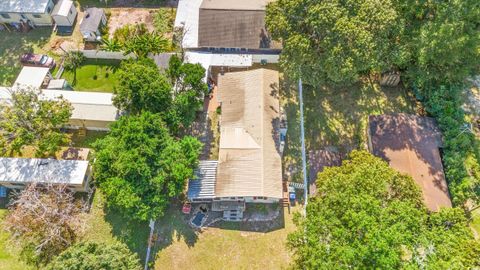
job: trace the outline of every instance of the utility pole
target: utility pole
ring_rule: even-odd
[[[148,266],[150,255],[151,250],[152,238],[155,226],[155,220],[151,219],[149,223],[150,231],[150,235],[149,235],[147,251],[144,268],[144,270],[148,270]]]
[[[301,78],[300,77],[298,84],[299,92],[300,114],[301,130],[301,142],[302,164],[303,177],[304,185],[304,216],[306,216],[306,210],[308,202],[308,184],[306,166],[305,140],[304,128],[303,99],[303,87]]]

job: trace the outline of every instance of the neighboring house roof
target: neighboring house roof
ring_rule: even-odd
[[[391,115],[378,115],[369,117],[369,141],[371,149],[374,155],[378,156],[389,162],[390,166],[402,173],[410,175],[421,188],[426,206],[432,211],[437,211],[442,207],[451,207],[451,202],[449,196],[448,189],[443,170],[442,162],[439,150],[442,144],[442,135],[433,118],[404,114],[393,114]]]
[[[50,0],[2,0],[0,3],[0,13],[44,13],[47,7]]]
[[[257,49],[262,48],[280,49],[281,47],[279,43],[272,42],[265,28],[265,6],[273,0],[247,0],[243,1],[227,0],[180,0],[178,5],[176,18],[174,23],[175,27],[183,27],[184,33],[182,44],[184,48],[210,47],[241,48]]]
[[[49,72],[49,68],[42,67],[38,67],[24,66],[21,71],[16,80],[14,84],[14,86],[21,85],[27,86],[31,86],[35,88],[40,88],[42,85],[46,77]]]
[[[88,161],[74,160],[36,159],[38,158],[0,158],[0,182],[19,183],[29,183],[33,182],[46,183],[62,183],[76,185],[82,185],[88,170]]]
[[[52,16],[58,15],[59,16],[68,16],[69,14],[69,12],[73,4],[73,1],[67,0],[59,0],[61,1],[57,3],[52,12]]]
[[[174,25],[177,28],[182,26],[184,33],[182,41],[182,46],[185,48],[193,48],[198,47],[198,30],[199,10],[202,0],[179,0]]]
[[[256,10],[265,11],[267,4],[275,0],[244,0],[240,1],[236,0],[203,0],[202,4],[201,4],[200,8],[205,9],[212,9],[235,10]]]
[[[195,177],[189,180],[187,197],[191,200],[194,199],[210,199],[215,197],[215,186],[216,176],[218,161],[204,160],[199,162],[198,168],[195,171]]]
[[[80,24],[80,31],[83,32],[93,32],[97,31],[102,21],[103,16],[104,18],[104,13],[103,9],[97,8],[89,8],[85,10],[83,18]]]
[[[274,198],[282,198],[282,186],[281,159],[278,147],[279,110],[278,89],[279,79],[277,71],[265,69],[256,69],[256,70],[228,73],[219,77],[218,87],[219,99],[222,105],[222,112],[220,126],[219,160],[215,190],[215,197],[250,196],[264,196]]]
[[[316,194],[316,183],[319,173],[323,171],[327,167],[340,166],[342,163],[342,154],[338,150],[333,147],[328,147],[325,149],[312,150],[308,152],[309,174],[309,194],[313,195]]]
[[[212,9],[200,8],[199,14],[198,33],[198,47],[216,47],[239,48],[259,49],[274,48],[279,48],[278,45],[273,43],[265,27],[265,10],[240,10]]]
[[[74,109],[72,113],[71,119],[113,122],[118,118],[118,110],[113,104],[112,100],[113,94],[109,93],[75,91],[63,90],[42,90],[42,96],[48,99],[53,99],[61,96],[70,102]]]

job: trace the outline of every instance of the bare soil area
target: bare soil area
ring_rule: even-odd
[[[156,11],[155,9],[133,8],[110,8],[111,15],[108,22],[109,30],[109,36],[112,37],[115,30],[123,27],[123,26],[131,24],[131,25],[144,23],[149,31],[154,31],[153,20],[153,16]]]

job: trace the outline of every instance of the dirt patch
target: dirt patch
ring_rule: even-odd
[[[155,9],[130,8],[129,8],[110,8],[111,15],[108,21],[109,31],[109,36],[112,37],[115,30],[123,27],[123,26],[131,24],[131,25],[144,23],[149,31],[154,31],[153,20],[153,16],[156,11]]]

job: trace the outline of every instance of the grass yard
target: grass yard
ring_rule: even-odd
[[[187,269],[191,270],[210,269],[286,269],[292,258],[285,246],[287,234],[295,229],[292,219],[293,214],[285,214],[285,228],[264,233],[239,230],[239,223],[232,222],[228,228],[208,228],[200,233],[194,233],[181,219],[181,214],[178,209],[178,214],[167,213],[166,218],[160,225],[161,230],[159,237],[168,239],[161,239],[165,243],[157,254],[155,264],[155,269]]]
[[[368,116],[374,114],[393,113],[398,112],[415,113],[417,109],[411,97],[407,95],[403,87],[382,88],[376,83],[363,82],[347,87],[324,87],[320,89],[313,89],[308,86],[304,86],[304,101],[305,137],[307,151],[328,148],[333,148],[342,153],[347,153],[354,149],[365,148],[367,143],[366,132]],[[298,92],[295,85],[290,86],[286,85],[282,94],[282,101],[287,115],[288,123],[287,141],[284,156],[284,165],[291,173],[291,180],[301,180],[300,160],[301,154],[298,96]]]
[[[9,246],[8,241],[9,236],[7,232],[0,230],[0,270],[27,270],[32,268],[23,263],[15,252],[11,250],[7,247]],[[0,209],[0,221],[4,221],[3,220],[7,213],[7,209]]]
[[[0,86],[10,86],[12,85],[21,69],[20,58],[21,55],[28,52],[39,52],[44,45],[47,44],[52,33],[51,27],[46,27],[44,28],[40,28],[34,29],[27,33],[12,32],[4,31],[0,32],[1,37],[0,48]]]
[[[78,131],[79,130],[70,130],[69,133],[71,136],[71,143],[73,147],[88,148],[92,148],[92,144],[98,139],[100,139],[106,136],[107,132],[103,131],[99,131],[87,130],[87,132],[86,136],[79,136]]]
[[[102,92],[113,92],[113,89],[116,82],[116,73],[121,61],[116,60],[98,60],[88,59],[81,67],[77,69],[76,74],[76,81],[74,84],[74,73],[70,71],[63,71],[62,78],[66,79],[73,88],[74,90],[79,91]]]
[[[149,231],[148,223],[142,223],[126,219],[121,215],[106,208],[104,195],[97,189],[93,199],[91,210],[87,215],[87,228],[83,240],[87,240],[99,242],[110,243],[117,241],[117,240],[126,244],[130,250],[138,255],[141,262],[145,259],[145,255],[148,241]]]

